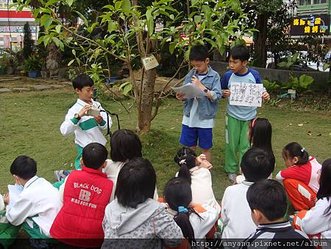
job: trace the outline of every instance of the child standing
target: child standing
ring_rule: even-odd
[[[162,204],[153,199],[156,182],[156,174],[152,165],[148,160],[141,158],[134,158],[126,163],[120,171],[118,176],[117,185],[115,193],[115,199],[106,208],[103,223],[103,227],[105,239],[101,249],[112,248],[162,248],[163,243],[170,247],[174,247],[180,244],[183,237],[181,230],[172,218],[167,212]]]
[[[276,179],[283,182],[283,184],[291,203],[294,209],[298,211],[303,210],[307,210],[311,208],[315,205],[316,199],[316,194],[319,188],[319,177],[321,170],[321,166],[318,162],[314,157],[310,157],[306,149],[296,142],[293,142],[286,145],[283,149],[282,155],[285,162],[287,168],[281,171],[276,175]]]
[[[180,142],[183,145],[195,149],[197,145],[202,149],[202,153],[206,155],[207,160],[211,163],[211,154],[210,150],[212,147],[212,129],[214,126],[214,120],[217,110],[218,102],[221,96],[220,77],[218,73],[212,69],[209,65],[208,51],[206,47],[202,45],[196,45],[191,48],[189,58],[191,65],[192,63],[193,69],[185,76],[184,85],[191,83],[200,89],[206,95],[200,98],[193,98],[187,99],[183,93],[177,93],[176,95],[177,99],[184,101],[184,113],[182,123],[182,128]]]
[[[271,174],[274,169],[274,160],[267,152],[261,149],[253,147],[244,154],[241,163],[241,169],[244,176],[245,180],[241,183],[227,187],[224,193],[221,205],[221,218],[223,225],[222,239],[242,239],[247,237],[255,231],[256,227],[250,216],[250,209],[246,200],[246,193],[250,185],[251,185],[255,182],[265,179]]]
[[[177,153],[174,158],[174,160],[180,167],[179,171],[176,176],[184,178],[190,183],[192,194],[192,202],[194,203],[205,204],[210,206],[217,210],[218,214],[220,213],[220,206],[215,197],[212,187],[212,179],[211,174],[209,169],[213,166],[205,159],[203,154],[197,157],[195,152],[191,149],[186,147],[182,147]]]
[[[97,143],[91,143],[84,147],[82,157],[82,170],[75,170],[66,178],[65,182],[61,187],[60,191],[63,201],[63,205],[52,225],[50,232],[53,238],[57,239],[67,244],[80,247],[96,247],[101,245],[103,240],[104,234],[102,228],[102,222],[106,206],[110,201],[113,185],[112,181],[107,179],[107,176],[101,171],[105,166],[108,153],[106,148],[102,145]]]
[[[256,117],[257,112],[256,107],[238,106],[230,105],[228,102],[227,109],[225,131],[225,163],[224,167],[225,171],[228,175],[228,177],[231,182],[235,182],[236,176],[239,169],[239,161],[250,146],[247,135],[250,121]],[[251,83],[262,84],[260,74],[255,70],[247,67],[248,61],[250,56],[248,50],[245,46],[241,45],[232,48],[230,52],[229,64],[230,70],[224,74],[221,81],[222,93],[224,97],[228,97],[231,95],[230,88],[232,83]],[[268,93],[264,91],[262,95],[263,100],[268,100],[270,97]]]
[[[105,145],[107,141],[102,133],[102,129],[106,129],[107,125],[111,126],[111,119],[106,113],[99,102],[93,100],[94,81],[86,74],[82,74],[73,79],[73,87],[78,95],[78,100],[68,111],[65,117],[65,119],[60,128],[62,135],[66,136],[72,133],[75,133],[75,142],[77,153],[74,164],[76,169],[81,169],[80,162],[83,148],[89,143],[96,142]]]
[[[251,210],[251,215],[252,219],[257,226],[256,232],[246,239],[241,248],[256,248],[255,244],[262,240],[265,242],[273,242],[262,247],[265,248],[279,248],[283,247],[295,249],[299,249],[308,248],[312,249],[314,248],[305,234],[293,229],[289,221],[283,220],[287,210],[287,201],[286,194],[281,184],[274,180],[267,179],[255,183],[251,186],[249,188],[247,192],[247,201]]]
[[[49,238],[51,226],[61,206],[60,196],[57,189],[53,187],[51,183],[44,179],[37,176],[37,164],[35,160],[27,156],[18,156],[13,162],[10,168],[10,171],[14,178],[17,185],[21,186],[22,190],[16,197],[14,202],[14,197],[7,194],[4,198],[4,203],[9,204],[6,208],[6,218],[12,225],[17,226],[23,224],[23,229],[28,233],[30,237],[38,239],[45,239]]]

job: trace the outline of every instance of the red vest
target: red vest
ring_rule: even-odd
[[[70,245],[84,247],[96,247],[101,246],[104,236],[102,226],[102,222],[104,217],[105,209],[110,200],[113,187],[113,182],[107,178],[107,176],[100,171],[85,167],[80,170],[76,170],[71,173],[66,180],[63,197],[63,206],[55,219],[50,230],[50,233],[52,237]]]

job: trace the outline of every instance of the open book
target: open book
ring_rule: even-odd
[[[204,92],[199,88],[193,84],[191,83],[189,83],[179,87],[172,87],[173,90],[177,93],[183,93],[185,98],[189,99],[194,97],[201,98],[207,95],[206,94],[205,92]]]

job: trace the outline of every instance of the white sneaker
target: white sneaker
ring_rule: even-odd
[[[236,178],[236,183],[238,184],[243,182],[244,180],[245,182],[245,178],[244,175],[238,175]]]
[[[236,184],[236,180],[237,174],[233,173],[228,173],[228,178],[232,184]]]

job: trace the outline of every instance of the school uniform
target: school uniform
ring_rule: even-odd
[[[221,221],[223,222],[223,226],[222,239],[245,239],[256,230],[256,226],[251,217],[251,210],[249,206],[246,198],[246,194],[250,186],[254,182],[243,181],[242,183],[234,185],[227,187],[224,193],[221,205]]]
[[[101,110],[100,114],[104,120],[100,124],[95,120],[93,116],[84,115],[78,120],[73,116],[80,111],[87,103],[80,99],[77,99],[76,103],[69,109],[66,115],[63,123],[61,124],[60,129],[62,135],[66,136],[72,133],[76,134],[75,135],[75,143],[77,152],[77,156],[75,160],[75,168],[80,170],[80,165],[79,161],[81,157],[83,148],[90,143],[95,142],[105,145],[107,141],[105,137],[102,132],[102,130],[107,128],[107,115],[99,102],[92,100],[92,106],[97,109]],[[110,116],[108,119],[109,123],[109,127],[111,127],[112,123]]]
[[[57,214],[61,207],[61,203],[59,193],[57,189],[53,187],[51,183],[44,179],[37,176],[34,176],[25,184],[22,191],[18,196],[17,201],[12,205],[8,205],[6,211],[6,218],[13,226],[18,226],[26,222],[25,228],[29,230],[27,232],[41,238],[48,237],[51,226]]]
[[[286,191],[291,203],[295,210],[307,210],[311,208],[315,205],[316,201],[316,194],[319,188],[319,175],[322,167],[314,157],[310,157],[308,163],[301,165],[294,165],[281,171],[276,175],[276,179],[283,182],[284,187]]]
[[[313,249],[311,242],[305,234],[297,230],[294,230],[289,221],[285,222],[281,222],[268,224],[261,224],[257,226],[256,232],[247,238],[242,244],[241,249],[259,248],[270,249],[279,249],[283,248],[300,249]]]
[[[60,211],[56,217],[50,231],[52,237],[72,246],[89,247],[96,247],[101,246],[104,235],[102,227],[102,221],[105,213],[105,209],[109,202],[113,187],[112,181],[108,180],[106,175],[99,170],[83,167],[81,171],[74,171],[67,177],[64,188],[63,197],[63,205]]]

